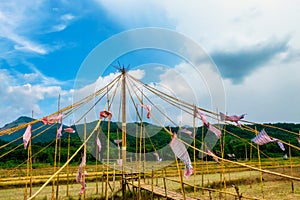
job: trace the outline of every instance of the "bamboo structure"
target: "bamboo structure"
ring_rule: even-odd
[[[249,196],[243,195],[243,188],[238,186],[236,183],[238,179],[233,176],[229,177],[229,181],[234,183],[235,192],[231,192],[226,181],[227,173],[244,172],[251,178],[260,176],[260,187],[263,199],[269,194],[263,192],[267,189],[267,184],[264,185],[262,173],[273,175],[271,176],[281,177],[290,181],[292,185],[292,193],[294,193],[294,183],[299,182],[300,178],[296,175],[298,166],[296,161],[295,154],[292,158],[292,149],[299,150],[299,147],[293,145],[293,141],[283,143],[288,146],[289,156],[289,161],[285,162],[284,167],[289,166],[290,171],[281,173],[276,170],[276,166],[265,163],[265,159],[261,160],[261,156],[264,150],[259,145],[249,144],[249,158],[248,155],[248,143],[242,138],[234,137],[240,139],[237,141],[243,141],[241,151],[245,148],[246,157],[244,161],[226,159],[225,152],[226,140],[233,135],[226,129],[228,126],[226,121],[223,130],[223,136],[220,142],[221,155],[214,157],[219,159],[222,164],[218,165],[212,161],[207,160],[207,153],[205,149],[198,146],[200,144],[204,145],[204,126],[202,126],[201,139],[196,138],[197,128],[196,123],[197,117],[193,117],[193,127],[188,128],[193,131],[190,141],[194,144],[189,144],[184,137],[177,137],[188,149],[193,157],[193,168],[194,170],[193,179],[183,178],[182,171],[183,166],[175,156],[176,163],[174,165],[163,166],[167,161],[159,163],[150,159],[146,154],[150,147],[156,151],[160,145],[152,143],[142,118],[143,108],[140,112],[136,106],[136,121],[140,123],[140,130],[136,125],[135,136],[140,136],[140,139],[135,138],[131,145],[128,141],[128,148],[134,149],[136,156],[135,162],[126,158],[131,154],[126,155],[126,105],[126,92],[130,93],[130,88],[126,89],[126,84],[131,84],[131,81],[139,82],[129,76],[123,68],[122,73],[118,80],[122,83],[121,87],[122,129],[122,158],[118,147],[118,159],[122,159],[122,167],[113,163],[113,169],[110,168],[112,159],[115,159],[117,155],[112,155],[114,151],[110,151],[110,140],[114,139],[115,134],[114,130],[110,126],[112,122],[108,117],[107,130],[107,149],[106,160],[102,164],[102,172],[98,164],[99,154],[99,148],[95,148],[96,154],[95,173],[94,171],[87,177],[83,176],[84,181],[92,181],[96,182],[96,198],[99,198],[98,182],[101,181],[101,198],[112,199],[122,191],[123,199],[127,198],[127,187],[131,193],[131,188],[134,197],[138,199],[147,198],[141,191],[147,191],[151,199],[161,198],[172,199],[181,198],[187,200],[201,198],[205,198],[197,191],[201,189],[202,195],[208,195],[203,192],[209,192],[210,198],[217,197],[218,193],[220,198],[227,198],[227,194],[239,199],[261,199],[254,196]],[[31,140],[29,142],[27,157],[26,179],[22,180],[12,179],[24,184],[25,182],[24,199],[28,197],[28,182],[31,189],[32,184],[43,182],[45,183],[32,195],[30,191],[29,199],[34,199],[48,184],[52,182],[52,188],[51,199],[62,199],[61,191],[59,191],[59,187],[66,182],[67,188],[67,196],[73,199],[69,186],[70,171],[69,170],[69,164],[79,152],[83,150],[85,155],[87,148],[87,142],[92,138],[99,137],[101,120],[99,120],[91,133],[87,137],[87,127],[85,114],[79,119],[84,119],[84,125],[83,142],[74,154],[70,155],[70,132],[68,136],[68,154],[66,163],[60,164],[60,142],[56,134],[55,145],[53,175],[32,176],[32,159],[35,157],[32,155]],[[142,85],[151,92],[156,95],[160,95],[160,98],[186,114],[191,116],[196,106],[190,104],[166,94],[160,93],[148,85]],[[161,119],[153,114],[151,120],[156,123],[167,136],[173,134],[172,130],[179,128],[178,124],[170,119],[168,123],[174,124],[167,129],[168,126],[164,126]],[[107,95],[110,90],[110,86],[100,92],[93,96],[89,96],[83,100],[73,103],[78,106],[84,105],[84,101],[90,101],[100,94]],[[61,109],[58,107],[56,114],[62,113],[68,116],[76,111],[77,107],[71,106]],[[149,101],[142,91],[142,97],[135,97],[142,103],[149,103],[156,112],[153,113],[160,113],[156,105]],[[219,114],[203,109],[200,110],[210,119],[219,119]],[[249,131],[250,134],[257,134],[256,126],[253,131],[254,123],[253,126],[243,125],[242,131]],[[86,199],[94,198],[89,191],[90,188],[94,191],[94,187],[86,187],[87,189],[80,198]],[[253,160],[253,148],[257,147],[258,160]],[[171,151],[161,155],[170,159],[174,156]],[[177,188],[170,189],[168,183],[174,182]],[[165,168],[155,171],[153,167],[161,165]],[[116,181],[121,181],[121,188],[118,192]],[[108,111],[110,111],[110,98],[107,98]],[[201,160],[197,161],[197,155],[201,155]],[[21,130],[18,127],[10,130]],[[56,182],[56,192],[53,191]],[[162,116],[168,119],[164,114],[162,111]],[[35,124],[30,122],[25,125]],[[134,171],[136,166],[139,171]],[[66,169],[66,174],[61,173]],[[32,182],[28,181],[31,176]],[[20,148],[17,146],[11,149]],[[277,164],[282,162],[277,160]],[[22,124],[21,127],[27,127]],[[85,171],[85,165],[82,170]],[[101,178],[97,177],[102,174]],[[131,173],[127,173],[128,169]],[[1,178],[1,182],[5,180]]]

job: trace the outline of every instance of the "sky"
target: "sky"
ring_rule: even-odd
[[[296,0],[280,1],[264,0],[240,1],[234,0],[214,1],[149,1],[129,0],[125,1],[107,0],[94,0],[82,1],[60,0],[49,1],[41,0],[33,0],[27,1],[16,0],[12,1],[0,1],[0,127],[22,116],[31,116],[32,110],[36,119],[56,112],[58,95],[61,94],[61,107],[72,104],[74,94],[98,82],[98,87],[112,79],[117,73],[112,66],[119,62],[125,66],[130,66],[134,74],[147,83],[166,88],[170,91],[176,91],[176,95],[197,102],[197,106],[209,109],[217,109],[212,104],[214,85],[209,80],[210,73],[204,72],[210,68],[203,68],[200,76],[196,77],[192,70],[189,62],[183,58],[170,52],[148,49],[136,50],[106,62],[106,53],[117,52],[123,47],[124,40],[116,45],[108,46],[100,56],[95,65],[84,73],[86,67],[85,63],[94,50],[102,44],[111,44],[112,38],[117,38],[124,33],[151,27],[175,32],[197,44],[202,50],[200,55],[191,48],[187,48],[182,53],[195,60],[204,55],[210,61],[209,65],[215,68],[221,78],[224,95],[224,111],[230,115],[247,113],[246,120],[262,123],[277,122],[300,123],[300,77],[300,27],[298,27],[300,2]],[[95,91],[95,87],[90,90],[85,90],[85,94]],[[85,76],[87,82],[78,82]],[[161,37],[162,44],[166,38]],[[192,92],[187,94],[187,89]]]

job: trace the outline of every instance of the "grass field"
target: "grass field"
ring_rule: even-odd
[[[184,189],[187,196],[194,196],[201,199],[236,199],[232,194],[236,194],[236,191],[232,185],[238,186],[240,194],[244,197],[251,197],[259,199],[270,199],[274,200],[291,199],[293,200],[300,199],[300,182],[288,180],[277,176],[263,173],[263,183],[260,182],[260,173],[256,171],[245,170],[245,168],[228,165],[225,167],[223,179],[220,172],[221,168],[213,162],[211,162],[201,169],[201,164],[197,166],[198,170],[195,176],[193,175],[188,178],[183,178],[185,185]],[[7,200],[15,200],[24,199],[24,180],[25,169],[20,169],[12,173],[12,170],[0,169],[0,199]],[[87,180],[86,199],[102,199],[105,194],[105,182],[100,182],[105,180],[101,174],[102,166],[98,166],[97,173],[94,165],[86,166],[89,173]],[[67,196],[66,171],[64,170],[60,176],[59,195],[59,199],[63,200],[68,199],[85,199],[78,194],[82,185],[75,183],[76,166],[70,167],[69,196]],[[293,176],[300,177],[300,166],[294,165],[292,171],[288,165],[280,163],[264,162],[262,168],[289,175],[292,172]],[[166,170],[167,174],[166,183],[168,190],[181,191],[180,180],[175,166],[170,165]],[[32,189],[33,195],[47,179],[53,171],[51,167],[33,169],[35,185]],[[145,182],[149,184],[153,183],[155,185],[163,187],[163,180],[161,170],[154,172],[154,179],[149,171],[146,175]],[[51,199],[52,191],[52,182],[50,182],[35,199]],[[121,196],[120,188],[121,184],[120,180],[112,181],[112,173],[110,176],[110,186],[114,188],[114,194]],[[221,190],[227,193],[227,194],[216,191],[211,191],[199,189],[194,189],[193,184],[199,187],[207,188],[213,190]],[[150,194],[146,195],[141,199],[150,199]],[[110,197],[112,194],[111,188],[109,189]],[[224,182],[220,184],[221,177]],[[181,166],[181,171],[185,167]],[[292,183],[294,190],[292,192]],[[114,199],[122,199],[121,197],[117,198]],[[28,188],[27,193],[30,193]],[[127,198],[130,199],[137,199],[135,198]]]

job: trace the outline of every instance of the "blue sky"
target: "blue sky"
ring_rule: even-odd
[[[138,28],[151,27],[166,28],[183,34],[197,43],[205,50],[217,67],[222,77],[226,96],[226,111],[230,114],[239,114],[246,113],[249,120],[259,122],[300,122],[300,110],[299,106],[300,98],[299,60],[300,36],[298,22],[300,15],[297,9],[300,3],[296,0],[282,1],[250,1],[244,2],[231,0],[227,1],[190,1],[189,3],[181,1],[140,1],[136,0],[118,1],[91,0],[87,1],[72,1],[64,0],[50,1],[36,0],[26,1],[0,1],[0,96],[0,126],[14,120],[22,115],[30,115],[33,109],[37,118],[54,112],[57,108],[57,97],[59,92],[62,97],[62,106],[72,103],[73,86],[82,63],[92,50],[102,42],[122,32]],[[148,75],[146,64],[157,67],[156,76],[144,76],[145,80],[159,83],[175,90],[174,77],[167,76],[174,69],[188,80],[189,74],[184,60],[164,52],[147,50],[122,56],[118,60],[126,66],[130,64],[133,69],[141,69]],[[199,99],[204,98],[202,107],[210,108],[208,89],[203,86],[203,93],[199,95]],[[108,69],[104,75],[109,75],[112,70]],[[98,66],[105,68],[109,66]]]

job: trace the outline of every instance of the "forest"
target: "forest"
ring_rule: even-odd
[[[217,156],[221,156],[220,146],[220,140],[224,146],[225,157],[229,154],[235,154],[235,159],[242,160],[250,156],[250,148],[251,139],[256,136],[250,129],[259,131],[264,128],[268,135],[293,145],[299,146],[296,135],[289,132],[299,133],[300,128],[300,124],[286,123],[277,123],[275,124],[246,125],[247,129],[238,127],[233,125],[226,125],[221,129],[223,136],[212,149]],[[13,134],[0,137],[0,163],[1,168],[12,168],[23,164],[25,167],[28,153],[24,148],[22,144],[22,134],[25,130],[21,130]],[[55,137],[57,125],[49,128],[48,125],[38,131],[45,130],[43,134],[37,137],[33,136],[39,133],[33,133],[32,145],[33,163],[33,167],[44,166],[52,166],[54,161],[55,141]],[[170,143],[171,137],[165,129],[151,124],[144,123],[143,126],[147,126],[147,132],[154,132],[156,133],[142,140],[144,152],[153,152],[162,148]],[[63,164],[67,159],[68,153],[68,142],[70,145],[70,156],[74,153],[82,143],[83,125],[81,124],[73,127],[76,131],[74,134],[63,133],[63,135],[59,142],[60,150],[60,160]],[[260,150],[265,153],[260,156],[281,157],[289,151],[287,144],[283,152],[276,143],[270,143],[260,146]],[[115,122],[110,122],[110,141],[114,144],[114,140],[121,139],[121,129],[119,124]],[[127,134],[127,151],[132,152],[136,152],[138,139],[132,134]],[[196,127],[196,147],[200,149],[202,142],[202,138],[208,133],[206,127]],[[105,141],[105,136],[107,139],[108,122],[102,122],[99,137],[101,141]],[[136,123],[127,123],[127,133],[133,133],[139,131],[140,124]],[[24,117],[20,117],[17,121],[4,127],[10,127],[17,124],[32,120],[32,119]],[[72,160],[71,165],[77,165],[81,159],[81,155],[79,154]],[[96,161],[93,155],[87,153],[87,162],[91,164]],[[96,122],[87,123],[87,134],[95,127]],[[292,156],[300,156],[299,150],[291,148]],[[177,133],[180,127],[164,127],[173,132]],[[105,151],[101,151],[99,157],[106,158]],[[257,151],[252,150],[252,157],[257,157]],[[102,149],[106,149],[106,142],[101,142]],[[193,148],[187,148],[191,156],[193,152]],[[193,131],[194,127],[186,127],[186,129]],[[35,128],[36,129],[43,124],[37,124]],[[193,147],[193,139],[191,139],[191,144]],[[289,131],[291,132],[282,131],[283,129]],[[96,147],[93,144],[91,148]],[[193,156],[190,157],[193,161]]]

